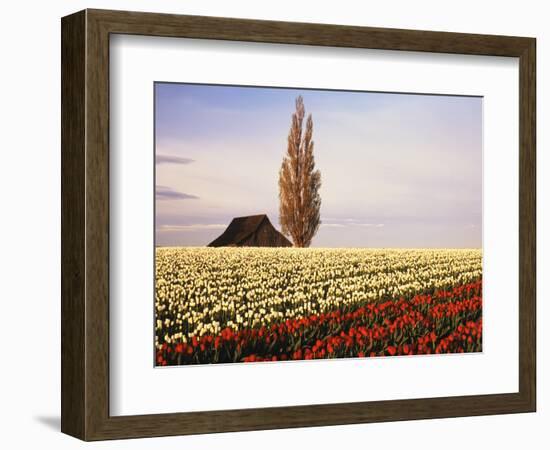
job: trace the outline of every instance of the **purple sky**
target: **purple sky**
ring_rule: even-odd
[[[263,88],[155,83],[156,118],[156,245],[204,246],[220,234],[233,217],[266,213],[278,230],[278,173],[285,149],[296,96],[303,95],[307,114],[313,114],[316,163],[322,178],[321,226],[312,243],[314,247],[481,247],[482,175],[482,98],[465,97]]]

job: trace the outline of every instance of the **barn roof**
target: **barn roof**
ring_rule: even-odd
[[[264,214],[259,215],[247,216],[234,218],[226,229],[218,238],[211,242],[208,246],[213,247],[227,246],[234,245],[238,245],[244,241],[257,231],[265,221],[272,229],[273,233],[277,233],[280,237],[291,245],[282,234],[279,233],[272,225],[268,217]]]

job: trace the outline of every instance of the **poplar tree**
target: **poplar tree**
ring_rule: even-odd
[[[303,99],[300,95],[296,100],[296,110],[293,114],[288,138],[286,154],[283,159],[279,174],[279,220],[283,233],[291,238],[295,247],[309,247],[320,225],[320,212],[321,200],[319,192],[321,185],[321,176],[320,171],[315,169],[313,133],[313,122],[311,114],[307,117],[305,131],[303,127],[305,112]]]

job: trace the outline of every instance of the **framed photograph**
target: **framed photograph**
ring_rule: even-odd
[[[62,18],[62,431],[84,440],[97,440],[526,412],[536,409],[536,220],[535,38],[530,38],[97,10],[87,10]]]

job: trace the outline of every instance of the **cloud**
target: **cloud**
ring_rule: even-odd
[[[188,158],[170,155],[163,155],[157,154],[155,158],[156,162],[156,164],[189,164],[195,162],[195,160]]]
[[[381,228],[385,226],[383,223],[375,223],[377,224],[369,223],[354,223],[356,224],[351,224],[352,226],[367,227]]]
[[[321,223],[321,225],[319,226],[326,228],[344,228],[346,225],[339,223]]]
[[[156,200],[174,200],[195,199],[200,198],[191,194],[188,194],[176,191],[169,187],[157,185],[155,194]]]
[[[331,228],[347,228],[355,227],[376,228],[381,228],[385,226],[383,223],[369,223],[351,222],[351,219],[347,219],[344,223],[322,223],[320,227]]]
[[[174,232],[187,231],[211,230],[221,229],[225,229],[227,225],[223,224],[188,224],[186,225],[161,225],[156,227],[158,231]]]

